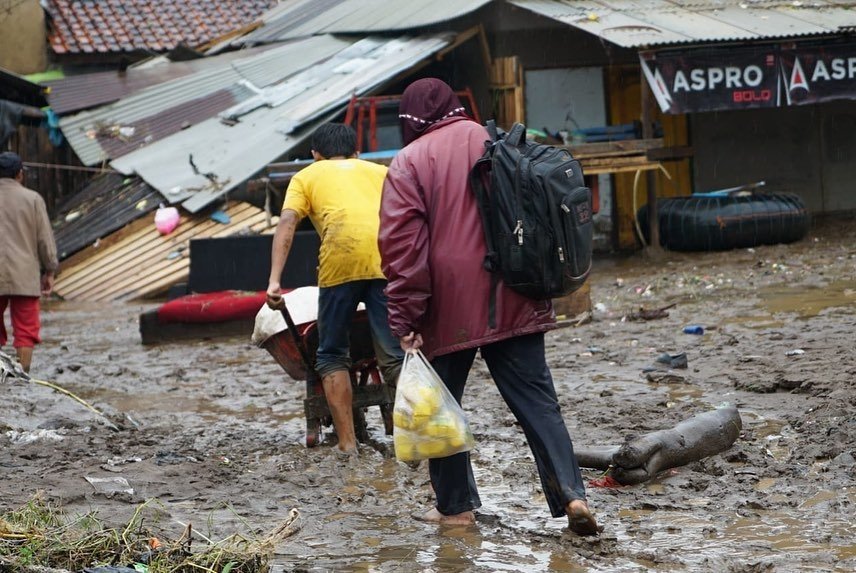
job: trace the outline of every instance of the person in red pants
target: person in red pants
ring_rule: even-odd
[[[0,156],[0,263],[0,347],[5,346],[8,337],[4,319],[6,308],[10,309],[12,331],[18,360],[26,373],[30,370],[34,346],[40,342],[40,296],[51,294],[55,274],[58,267],[57,251],[44,200],[39,194],[23,186],[24,175],[22,159],[13,152],[2,152]]]

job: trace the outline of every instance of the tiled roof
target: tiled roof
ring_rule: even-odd
[[[120,53],[141,50],[156,52],[169,51],[181,43],[193,47],[202,45],[253,22],[267,10],[277,4],[277,0],[187,0],[179,2],[172,0],[48,0],[43,3],[50,17],[49,43],[56,54]]]

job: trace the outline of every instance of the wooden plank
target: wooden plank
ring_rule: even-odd
[[[658,162],[651,162],[643,155],[633,155],[631,156],[607,157],[602,157],[596,158],[592,157],[581,160],[580,163],[584,169],[597,167],[606,168],[613,166],[618,167],[627,166],[642,165],[652,163],[656,164]]]
[[[180,244],[173,243],[159,245],[145,252],[140,257],[134,258],[127,254],[110,265],[109,279],[103,281],[104,274],[100,273],[86,281],[73,293],[92,300],[102,300],[112,298],[133,283],[148,284],[160,277],[169,267],[178,267],[189,266],[189,261],[186,257],[170,260],[165,257]],[[190,239],[216,235],[222,225],[207,219],[205,222],[188,230],[181,242],[189,244]],[[253,216],[264,218],[264,213],[255,208],[245,209],[233,217],[231,226],[233,234],[243,228],[245,222],[251,220]],[[129,263],[134,263],[135,272],[122,273]]]
[[[186,281],[189,276],[189,261],[187,267],[173,273],[160,277],[158,281],[154,284],[144,285],[144,288],[138,289],[134,291],[124,293],[119,299],[132,300],[154,297],[166,293],[171,286],[180,282]],[[274,231],[267,227],[266,220],[263,215],[258,215],[259,221],[250,227],[251,231],[270,234]],[[235,234],[241,229],[231,229],[227,236]]]
[[[646,156],[649,160],[656,161],[671,161],[684,159],[693,157],[694,153],[694,150],[692,146],[675,146],[671,147],[665,147],[646,150]]]
[[[571,152],[574,157],[578,159],[584,157],[602,157],[646,153],[649,149],[663,148],[664,142],[662,138],[656,138],[652,139],[638,139],[604,142],[584,143],[562,146],[558,146]]]
[[[177,248],[183,244],[187,239],[204,230],[219,224],[208,219],[200,223],[193,224],[199,218],[186,218],[172,234],[165,236],[160,235],[152,226],[141,234],[133,237],[128,241],[121,243],[111,252],[95,257],[80,268],[79,272],[72,274],[66,280],[63,288],[71,293],[77,291],[81,283],[87,283],[101,274],[113,271],[134,259],[141,259],[144,254],[154,255]],[[241,203],[238,209],[231,210],[230,215],[235,223],[240,222],[254,211],[258,212],[257,208]]]
[[[74,267],[65,269],[65,284],[69,284],[73,282],[73,278],[82,272],[89,273],[101,263],[128,248],[128,244],[136,244],[141,241],[151,238],[151,234],[153,225],[147,224],[142,228],[140,228],[135,232],[122,239],[117,241],[103,250],[94,250],[88,258],[82,258]],[[186,225],[188,219],[184,218],[178,226]]]
[[[94,300],[104,300],[112,298],[126,298],[132,296],[132,293],[139,293],[139,296],[148,296],[155,292],[160,292],[167,289],[173,284],[189,276],[190,259],[186,256],[171,260],[165,259],[155,261],[140,271],[144,273],[144,278],[135,280],[137,274],[124,280],[107,285],[102,293],[97,295]],[[198,234],[192,238],[213,238],[232,235],[237,233],[245,226],[253,227],[266,224],[264,212],[258,212],[241,222],[241,225],[232,225],[224,229],[209,229],[205,232]],[[130,286],[134,287],[129,291]]]
[[[67,278],[64,287],[64,296],[70,298],[79,297],[81,292],[94,282],[98,283],[103,282],[101,277],[115,272],[119,268],[132,262],[138,266],[145,264],[148,258],[160,255],[176,247],[200,231],[200,225],[192,225],[184,230],[178,240],[168,239],[159,235],[155,229],[150,229],[144,232],[152,236],[135,237],[114,249],[109,258],[102,258],[83,268],[78,272]],[[212,221],[205,221],[202,225],[202,230],[218,224]],[[240,214],[233,221],[237,224],[241,224],[246,217]],[[258,209],[252,208],[251,210],[241,209],[241,213],[261,213]]]
[[[132,234],[141,232],[153,226],[153,213],[151,217],[144,216],[130,223],[124,227],[99,240],[98,247],[91,245],[81,250],[62,261],[61,266],[62,270],[73,270],[82,263],[97,254],[105,252],[109,248],[119,243]]]
[[[597,167],[589,169],[585,169],[585,175],[611,174],[618,174],[633,173],[637,171],[642,171],[659,170],[659,163],[647,163],[645,164],[620,166],[615,166],[606,168],[602,167]]]

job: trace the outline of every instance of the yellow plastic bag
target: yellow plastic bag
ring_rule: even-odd
[[[393,434],[396,457],[402,461],[415,461],[424,459],[446,457],[457,453],[471,450],[474,446],[474,439],[462,409],[422,353],[418,351],[406,353],[397,385],[393,416],[394,430]]]

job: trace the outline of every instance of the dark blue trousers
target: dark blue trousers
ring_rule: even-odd
[[[585,500],[585,489],[570,437],[560,410],[551,374],[545,360],[544,334],[533,334],[509,339],[481,347],[481,353],[500,393],[520,424],[535,458],[542,486],[552,515],[557,518],[566,514],[565,507],[570,501],[577,499]],[[436,507],[442,514],[451,515],[479,508],[481,504],[473,474],[469,452],[428,461],[430,476],[437,500]],[[477,348],[435,357],[432,365],[456,399],[460,403]]]

